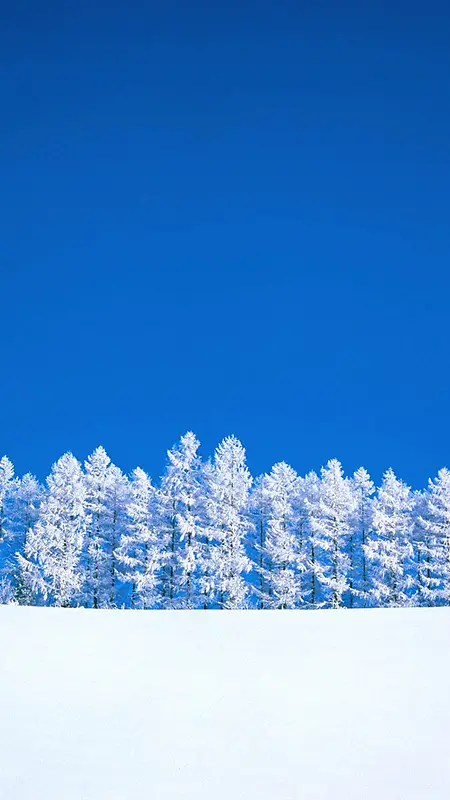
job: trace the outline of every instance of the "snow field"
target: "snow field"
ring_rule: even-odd
[[[450,738],[450,610],[444,608],[273,612],[169,612],[111,611],[3,606],[0,610],[1,665],[0,672],[0,797],[6,800],[125,800],[144,797],[153,800],[358,800],[447,800],[450,796],[449,742]]]

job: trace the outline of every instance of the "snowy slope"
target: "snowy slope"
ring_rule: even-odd
[[[7,800],[122,800],[141,797],[150,800],[250,800],[358,800],[362,798],[446,800],[450,797],[450,609],[297,612],[111,612],[9,607],[0,607],[0,798]]]

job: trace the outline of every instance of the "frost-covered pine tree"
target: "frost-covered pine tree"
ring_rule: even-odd
[[[414,502],[412,536],[413,558],[414,563],[412,564],[414,589],[411,596],[411,604],[419,606],[431,606],[438,605],[441,599],[442,579],[440,567],[441,563],[438,540],[433,534],[429,527],[428,512],[428,491],[414,491],[413,496]]]
[[[450,605],[450,471],[446,468],[439,470],[436,479],[430,479],[428,489],[423,495],[418,514],[419,543],[418,550],[420,563],[419,576],[419,589],[424,604],[430,605],[443,604]]]
[[[302,574],[302,594],[309,608],[317,608],[320,600],[320,580],[322,573],[322,567],[319,548],[320,544],[318,533],[312,523],[319,502],[320,480],[316,472],[312,471],[301,479],[299,497],[299,530],[300,534],[299,551],[300,555],[299,560],[300,570]]]
[[[0,460],[0,543],[9,538],[11,534],[11,525],[10,512],[8,507],[11,502],[16,486],[14,475],[14,466],[7,456],[3,456]]]
[[[242,445],[234,435],[224,439],[216,449],[213,461],[206,473],[207,483],[206,506],[208,521],[208,536],[210,543],[208,563],[206,568],[207,578],[210,582],[211,591],[218,606],[223,609],[240,609],[247,607],[248,584],[244,576],[250,571],[250,561],[246,554],[245,547],[246,538],[251,526],[248,512],[249,492],[252,480],[246,464],[245,451]]]
[[[128,530],[128,522],[127,511],[132,498],[130,492],[130,482],[119,467],[114,464],[109,465],[109,478],[107,486],[106,503],[109,519],[108,535],[106,541],[106,586],[107,604],[111,608],[121,605],[120,590],[120,573],[117,556],[117,552],[120,544],[122,535]]]
[[[349,557],[350,561],[349,581],[350,597],[349,602],[350,606],[356,605],[364,607],[368,605],[370,594],[369,576],[367,562],[366,547],[371,525],[371,498],[375,491],[374,485],[366,469],[361,467],[354,472],[351,482],[352,489],[355,499],[355,512],[350,537]]]
[[[14,476],[14,467],[12,462],[4,455],[0,460],[0,603],[12,602],[14,598],[14,574],[13,551],[14,532],[13,509],[15,492],[17,487],[17,481]]]
[[[410,487],[396,477],[392,469],[388,469],[384,475],[382,484],[372,505],[372,532],[367,541],[366,552],[370,565],[371,577],[371,597],[373,605],[382,606],[398,606],[407,605],[413,590],[410,577],[413,552],[411,541],[413,525],[413,514],[414,500]]]
[[[32,586],[32,582],[28,573],[26,560],[18,560],[17,555],[24,555],[27,548],[27,541],[31,530],[38,520],[40,505],[44,496],[44,489],[33,474],[27,473],[17,483],[15,494],[14,511],[14,522],[15,534],[14,538],[15,550],[15,598],[21,605],[31,605],[34,601]]]
[[[120,544],[116,552],[117,559],[121,567],[121,579],[129,585],[129,600],[127,604],[134,608],[152,609],[162,607],[162,569],[164,562],[164,548],[158,533],[156,490],[153,486],[149,477],[141,468],[136,468],[133,472],[130,484],[130,500],[127,507],[128,525],[127,531],[121,535]]]
[[[355,503],[349,480],[345,478],[340,462],[334,459],[328,462],[326,467],[321,469],[321,480],[315,495],[308,503],[310,510],[310,525],[315,554],[315,571],[321,586],[321,599],[320,604],[337,608],[345,605],[345,596],[349,588],[349,563],[348,548]]]
[[[267,595],[270,597],[271,590],[267,578],[272,566],[266,550],[266,542],[270,503],[265,487],[267,475],[260,475],[255,481],[249,496],[249,514],[252,521],[251,540],[251,558],[253,570],[250,590],[254,596],[255,606],[261,609],[265,608]]]
[[[128,481],[118,467],[112,464],[104,448],[99,446],[85,461],[86,509],[89,515],[88,520],[85,553],[86,576],[85,583],[85,604],[94,608],[114,607],[116,603],[116,551],[125,522],[125,508],[128,501]]]
[[[88,515],[85,542],[85,603],[87,607],[97,608],[106,606],[109,592],[107,573],[107,551],[110,517],[107,505],[110,459],[103,447],[97,447],[91,455],[85,460],[85,507]]]
[[[268,523],[265,544],[266,562],[271,565],[270,569],[265,571],[265,581],[267,589],[264,595],[264,606],[268,608],[287,609],[295,608],[300,600],[300,582],[298,570],[299,543],[298,538],[298,521],[296,513],[296,505],[299,483],[297,474],[285,461],[274,465],[270,473],[265,477],[264,488],[268,503]]]
[[[85,503],[86,491],[85,482],[80,463],[71,453],[66,453],[53,465],[51,473],[47,480],[48,491],[41,505],[38,523],[28,532],[25,554],[28,563],[24,565],[33,582],[33,588],[56,606],[65,606],[77,605],[81,602],[84,579],[81,557],[86,533],[86,514]]]
[[[310,523],[310,509],[308,502],[318,495],[319,479],[315,472],[310,472],[304,477],[299,477],[297,481],[297,489],[294,508],[295,508],[297,535],[297,543],[296,547],[297,557],[298,593],[298,607],[307,608],[315,605],[311,601],[316,579],[314,567],[314,539],[311,534]]]
[[[162,480],[160,497],[167,542],[167,556],[166,575],[168,579],[166,605],[172,608],[195,608],[201,606],[204,593],[203,580],[204,576],[205,546],[204,492],[202,463],[198,453],[200,443],[191,431],[182,436],[178,445],[168,451],[168,465]]]

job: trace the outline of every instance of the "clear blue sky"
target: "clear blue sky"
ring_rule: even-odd
[[[378,478],[388,465],[417,487],[450,460],[449,370],[450,12],[446,3],[250,1],[178,2],[18,2],[3,5],[0,39],[1,143],[1,381],[0,450],[9,454],[20,472],[31,469],[43,478],[55,458],[68,448],[82,459],[100,442],[126,471],[139,463],[157,477],[163,469],[166,451],[187,428],[195,430],[207,454],[225,434],[235,433],[247,447],[250,466],[255,473],[284,458],[302,473],[336,456],[350,472],[362,463]]]

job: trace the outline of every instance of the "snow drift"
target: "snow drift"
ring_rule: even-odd
[[[2,645],[0,673],[0,797],[11,800],[125,800],[136,797],[154,800],[238,800],[256,797],[260,800],[360,800],[364,798],[390,800],[446,800],[450,795],[449,743],[450,739],[450,610],[445,608],[301,612],[164,612],[96,611],[0,606],[0,638]]]

